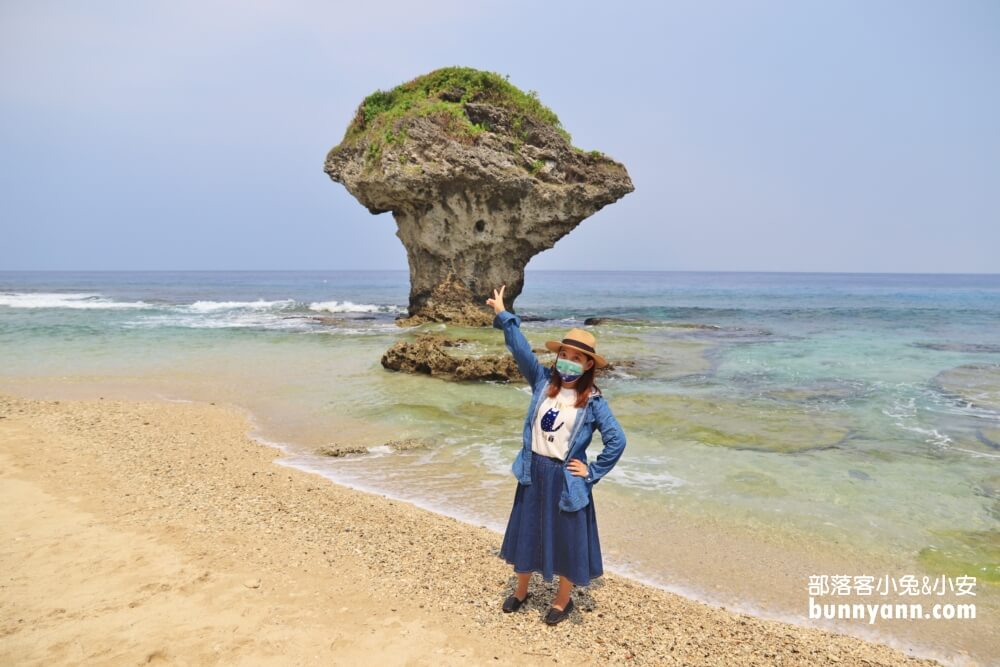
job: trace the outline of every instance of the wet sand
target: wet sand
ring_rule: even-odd
[[[577,610],[561,625],[549,628],[541,620],[555,590],[535,575],[530,602],[517,614],[505,615],[498,608],[515,583],[508,566],[497,557],[501,535],[395,500],[333,484],[317,476],[273,463],[283,454],[248,437],[251,425],[238,409],[226,405],[109,399],[35,400],[0,394],[0,571],[0,664],[113,664],[169,662],[181,664],[326,664],[330,662],[396,664],[549,664],[570,662],[678,665],[893,665],[938,663],[909,657],[899,650],[850,636],[758,618],[707,605],[610,573],[574,593]]]

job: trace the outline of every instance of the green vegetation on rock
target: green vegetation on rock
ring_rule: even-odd
[[[471,141],[475,136],[489,128],[470,121],[464,110],[465,105],[470,102],[492,104],[515,112],[514,128],[516,136],[525,116],[555,129],[570,144],[571,138],[553,111],[541,103],[535,90],[524,92],[509,82],[509,76],[467,67],[444,67],[415,78],[386,91],[378,90],[366,97],[360,105],[340,144],[335,151],[362,141],[367,142],[366,163],[372,165],[380,159],[382,150],[387,145],[402,144],[407,140],[405,124],[397,122],[407,116],[433,116],[451,136],[461,141]],[[524,138],[515,136],[515,144]]]

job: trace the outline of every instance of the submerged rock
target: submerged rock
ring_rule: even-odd
[[[913,342],[909,344],[910,346],[938,351],[945,351],[969,353],[977,353],[992,354],[1000,352],[1000,345],[987,343],[938,342]]]
[[[756,471],[742,470],[730,474],[726,476],[727,487],[742,495],[762,497],[780,497],[789,495],[788,491],[782,487],[778,481],[770,475]]]
[[[984,427],[976,430],[976,436],[979,441],[992,449],[1000,451],[1000,428],[994,428]]]
[[[583,326],[591,326],[609,324],[648,325],[653,325],[662,328],[702,329],[715,331],[723,329],[718,325],[699,323],[677,322],[667,322],[644,319],[596,316],[584,318]]]
[[[426,448],[427,444],[419,439],[412,438],[397,440],[392,440],[374,445],[370,446],[351,444],[340,444],[332,443],[318,448],[314,451],[319,455],[337,458],[351,455],[366,454],[372,450],[372,447],[382,445],[390,448],[395,451],[404,451],[414,449]]]
[[[938,373],[931,381],[930,385],[945,395],[965,402],[974,407],[995,411],[1000,410],[1000,364],[978,363],[980,364],[964,364]]]
[[[976,585],[989,584],[996,585],[1000,584],[1000,530],[994,528],[982,530],[969,530],[953,529],[928,531],[936,538],[934,544],[923,548],[917,554],[918,561],[929,571],[937,575],[962,576],[976,577]]]
[[[391,212],[397,224],[397,235],[406,248],[411,280],[408,316],[397,321],[405,327],[428,321],[451,322],[467,326],[491,326],[494,313],[484,304],[494,288],[506,283],[505,301],[510,311],[524,284],[524,267],[533,256],[549,248],[589,216],[635,189],[624,166],[601,152],[576,149],[555,113],[540,102],[535,91],[523,92],[495,73],[460,67],[447,67],[427,73],[388,91],[377,91],[363,99],[341,142],[327,154],[324,170],[373,214]]]
[[[604,324],[643,324],[647,323],[646,321],[637,319],[631,319],[615,317],[588,317],[583,321],[584,326],[592,326]]]
[[[973,490],[975,494],[991,499],[1000,500],[1000,474],[992,474],[980,480],[974,485]]]
[[[403,451],[415,449],[426,449],[428,446],[426,442],[413,438],[406,438],[408,439],[396,440],[391,440],[385,443],[385,445],[396,451]]]
[[[803,406],[774,404],[752,400],[649,393],[629,393],[615,397],[615,412],[630,428],[647,433],[668,434],[671,441],[742,450],[789,454],[828,449],[848,448],[857,435],[853,430],[849,418],[842,414],[828,411],[817,413]]]
[[[368,453],[368,447],[361,445],[345,445],[331,444],[319,447],[315,450],[317,454],[332,457],[340,457],[355,454],[363,454]]]

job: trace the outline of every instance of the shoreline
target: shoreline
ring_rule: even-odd
[[[605,572],[660,591],[677,595],[693,602],[733,613],[810,629],[824,630],[891,647],[909,655],[934,660],[946,665],[973,666],[985,664],[970,657],[964,649],[948,650],[913,638],[895,634],[884,625],[880,629],[863,622],[837,627],[836,621],[807,619],[786,608],[769,607],[775,600],[739,598],[736,590],[717,585],[718,592],[682,578],[685,583],[674,583],[645,573],[640,569],[618,564],[610,565],[605,558]],[[397,495],[375,485],[363,486],[295,460],[303,456],[301,447],[292,442],[277,441],[263,436],[264,429],[252,410],[229,400],[225,405],[243,414],[250,426],[246,434],[261,445],[281,452],[282,456],[275,458],[273,463],[320,477],[325,481],[357,491],[412,505],[437,515],[454,519],[468,526],[488,529],[497,535],[497,545],[502,538],[505,524],[498,523],[473,512],[460,512],[451,507],[419,498]],[[854,563],[842,557],[826,559],[826,572],[840,572],[851,567]],[[769,546],[771,550],[782,547],[793,548],[791,543],[778,541]],[[192,403],[200,402],[185,398],[168,398],[162,395],[164,400]],[[736,532],[735,524],[715,528],[717,535],[722,530]],[[740,539],[745,540],[760,537],[745,533]],[[699,521],[694,515],[685,515],[686,520]],[[769,528],[768,538],[775,537],[774,528]],[[676,524],[670,532],[681,534]],[[794,557],[806,557],[805,553],[795,552]],[[699,525],[697,531],[705,531],[705,525]],[[736,540],[737,547],[747,543]],[[689,532],[684,538],[695,538]],[[992,609],[980,604],[982,610]],[[730,549],[735,544],[726,543]],[[892,565],[885,565],[888,572]],[[875,558],[869,552],[866,557]],[[790,534],[783,534],[787,540]]]
[[[352,603],[370,616],[344,612],[335,627],[316,627],[304,637],[288,635],[283,651],[323,650],[328,657],[372,655],[364,633],[377,637],[386,659],[518,660],[551,665],[554,659],[645,664],[846,664],[937,664],[849,635],[764,619],[711,606],[611,572],[573,594],[580,610],[552,629],[539,621],[555,589],[535,575],[532,580],[533,603],[515,615],[502,614],[498,608],[514,580],[497,555],[499,534],[407,503],[335,483],[318,484],[317,475],[287,466],[275,468],[283,453],[249,435],[253,428],[241,407],[190,402],[87,399],[35,400],[0,392],[3,487],[23,515],[45,507],[43,515],[13,529],[3,556],[6,569],[21,574],[3,589],[3,607],[13,606],[25,622],[10,621],[0,626],[4,641],[0,653],[29,662],[38,651],[87,643],[121,648],[129,632],[119,624],[92,627],[103,615],[87,610],[114,591],[126,597],[135,593],[119,580],[137,573],[121,568],[89,582],[72,568],[73,559],[100,544],[95,532],[114,532],[120,550],[146,539],[179,543],[188,551],[176,559],[198,569],[207,561],[256,570],[256,579],[226,572],[178,584],[174,597],[229,577],[233,595],[251,617],[274,606],[245,596],[293,591],[298,597],[330,595],[318,582],[353,592]],[[229,648],[229,657],[253,662],[268,654],[252,628],[224,632],[210,623],[200,634]],[[177,634],[168,612],[165,624],[143,632],[129,657],[143,660],[163,650],[175,658],[201,649],[189,645],[154,648],[155,640]],[[78,512],[77,504],[97,518],[67,534],[81,543],[68,554],[43,532],[53,518]],[[54,609],[31,609],[46,592],[75,597]],[[183,600],[161,602],[184,628],[191,624]],[[41,565],[63,575],[55,590],[35,576]],[[316,609],[302,602],[282,611],[285,619],[308,613],[315,624]],[[318,605],[320,618],[342,608],[335,593]],[[302,570],[301,577],[273,589],[274,582],[288,576],[287,562]],[[211,596],[202,601],[208,620],[226,614],[225,607],[213,609]],[[141,600],[131,600],[134,622],[148,623]],[[399,625],[418,630],[422,636],[398,643]],[[396,625],[381,626],[387,604]],[[47,551],[42,560],[24,558],[38,553],[43,542]],[[447,562],[452,554],[463,554],[458,563]],[[344,634],[340,640],[328,641],[331,632]],[[266,558],[273,551],[289,560]]]

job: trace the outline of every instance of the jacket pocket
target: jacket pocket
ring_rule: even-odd
[[[522,447],[518,452],[511,466],[511,473],[520,481],[523,473],[524,463],[523,457],[524,453],[524,448]]]
[[[576,511],[586,506],[589,502],[589,490],[584,478],[573,474],[569,469],[564,467],[563,472],[565,480],[565,486],[560,498],[559,508],[568,511]]]

